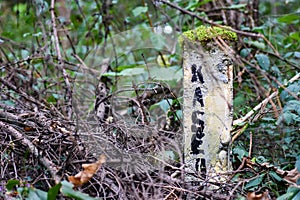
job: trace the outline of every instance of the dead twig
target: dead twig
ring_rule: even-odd
[[[51,15],[52,24],[54,40],[55,42],[55,49],[57,53],[58,60],[58,64],[57,66],[60,71],[61,69],[66,86],[66,93],[67,113],[68,119],[71,119],[72,117],[73,112],[72,105],[72,91],[69,79],[69,76],[64,67],[64,63],[62,57],[60,49],[58,34],[57,29],[55,12],[54,11],[55,0],[51,0],[51,5],[50,9]]]
[[[32,154],[39,159],[42,164],[47,168],[50,173],[56,184],[60,182],[61,178],[62,177],[59,177],[57,173],[58,173],[59,167],[57,166],[51,161],[47,158],[41,156],[38,150],[35,146],[31,141],[27,139],[27,137],[11,126],[1,121],[0,122],[0,128],[5,130],[6,132],[10,134],[17,139],[21,141],[23,145],[27,146]]]
[[[250,142],[249,147],[248,157],[251,158],[252,150],[253,143],[252,132],[250,132],[250,141],[249,144]]]
[[[189,11],[177,5],[166,0],[159,1],[175,9],[180,11],[185,14],[187,14],[194,18],[195,18],[204,22],[227,30],[232,31],[240,35],[246,36],[250,37],[261,38],[273,49],[274,53],[276,56],[280,56],[279,52],[278,52],[267,38],[263,35],[259,33],[247,32],[239,30],[226,26],[224,26],[200,16],[196,13]]]
[[[233,121],[233,124],[234,126],[240,124],[244,122],[248,119],[260,109],[261,109],[261,107],[267,104],[270,100],[278,95],[278,89],[274,92],[260,103],[256,106],[249,112],[244,116],[240,118]],[[300,73],[297,74],[292,78],[287,82],[290,83],[291,83],[299,79],[300,77]],[[297,99],[299,99],[298,97]]]

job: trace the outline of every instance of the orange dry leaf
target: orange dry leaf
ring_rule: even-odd
[[[248,192],[247,195],[247,200],[271,200],[271,198],[270,198],[268,190],[265,190],[267,191],[261,193],[253,192]]]
[[[29,126],[25,126],[24,129],[24,130],[28,132],[29,131],[33,131],[34,129],[34,128]]]
[[[103,155],[101,155],[98,160],[97,162],[89,164],[82,164],[83,171],[81,171],[74,176],[68,176],[68,178],[69,182],[73,183],[75,187],[77,187],[83,185],[83,184],[88,182],[98,170],[101,166],[106,161],[106,157]]]

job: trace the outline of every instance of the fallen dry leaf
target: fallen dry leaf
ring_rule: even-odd
[[[268,163],[264,163],[259,166],[267,167],[266,168],[275,170],[276,173],[280,175],[280,176],[284,178],[283,179],[291,185],[297,186],[297,181],[300,177],[300,173],[297,168],[295,168],[289,171],[282,170],[276,167],[272,166],[271,167]]]
[[[270,198],[268,190],[265,190],[267,191],[261,193],[260,191],[260,193],[254,192],[248,192],[247,195],[247,200],[271,200],[271,198]]]
[[[98,160],[97,162],[88,164],[82,164],[83,171],[81,171],[74,176],[68,176],[68,178],[69,182],[73,183],[74,187],[77,187],[83,185],[83,184],[88,182],[98,170],[101,166],[106,161],[106,157],[103,155],[101,155]]]
[[[297,168],[292,169],[294,170],[286,171],[286,175],[284,176],[284,180],[285,180],[289,183],[293,185],[297,185],[297,180],[300,178],[300,174],[298,170],[297,169]]]

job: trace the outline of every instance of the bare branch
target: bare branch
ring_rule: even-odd
[[[260,109],[261,109],[261,107],[265,105],[273,98],[278,95],[278,89],[274,92],[260,103],[256,106],[249,112],[244,116],[240,118],[233,121],[233,124],[234,126],[240,124],[244,122],[248,119],[255,113]],[[300,73],[297,74],[292,78],[287,82],[290,83],[291,83],[299,79],[300,77]]]
[[[50,10],[51,14],[53,32],[55,44],[55,48],[57,53],[58,59],[58,66],[57,64],[58,69],[62,71],[63,77],[66,85],[67,91],[66,90],[67,115],[70,120],[72,117],[73,112],[72,105],[72,91],[69,79],[69,76],[66,71],[64,67],[64,63],[61,54],[59,43],[58,33],[56,27],[57,27],[56,23],[56,19],[54,10],[55,0],[51,0],[51,6]]]
[[[41,156],[38,150],[31,141],[26,138],[26,136],[21,133],[17,130],[11,126],[1,121],[0,122],[0,128],[3,129],[17,139],[21,141],[23,145],[27,146],[32,154],[37,157],[44,166],[48,169],[56,184],[59,183],[61,178],[57,175],[59,168],[47,158]]]

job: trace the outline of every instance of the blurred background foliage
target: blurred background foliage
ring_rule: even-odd
[[[248,5],[256,1],[227,1],[198,0],[186,1],[172,0],[172,4],[193,14],[186,13],[161,1],[127,1],[123,0],[99,1],[66,0],[56,2],[56,14],[59,20],[57,25],[63,59],[74,90],[75,103],[86,102],[79,108],[84,117],[93,110],[94,95],[97,79],[101,72],[100,64],[105,57],[113,57],[110,68],[103,76],[110,78],[110,93],[132,87],[133,82],[147,88],[157,84],[167,84],[179,98],[182,94],[181,81],[182,77],[180,49],[175,42],[171,48],[153,46],[146,48],[134,47],[136,41],[151,39],[151,44],[158,45],[163,41],[159,38],[151,38],[151,32],[160,32],[166,37],[176,41],[176,37],[183,32],[208,23],[195,17],[195,15],[218,24],[226,24],[240,31],[262,34],[266,39],[239,34],[239,40],[234,48],[236,53],[234,89],[234,118],[238,119],[248,113],[259,103],[278,90],[278,94],[246,121],[236,126],[233,133],[239,135],[232,145],[234,167],[239,168],[244,156],[249,156],[250,140],[252,144],[251,159],[261,163],[268,163],[285,170],[293,170],[299,157],[300,141],[300,80],[288,81],[300,72],[300,0],[260,0],[256,11]],[[0,76],[4,78],[8,74],[22,70],[14,80],[15,85],[29,91],[38,99],[43,99],[64,112],[65,93],[62,73],[54,68],[58,60],[54,44],[52,22],[49,10],[51,2],[42,0],[28,1],[18,1],[0,0]],[[290,199],[294,199],[300,194],[299,189],[292,189],[270,170],[236,174],[236,181],[256,176],[252,181],[246,181],[240,192],[253,191],[263,188],[269,189],[275,198],[285,194]],[[150,109],[154,122],[162,115],[167,113],[171,103],[166,104],[165,99],[160,99]],[[123,32],[130,30],[128,39],[116,41],[121,43],[114,44],[114,39]],[[232,21],[228,12],[235,11],[240,20]],[[135,95],[134,90],[122,94],[129,98]],[[13,106],[13,102],[4,98],[3,103]],[[125,100],[125,107],[121,106],[120,111],[128,112]],[[82,67],[84,62],[88,69]]]

